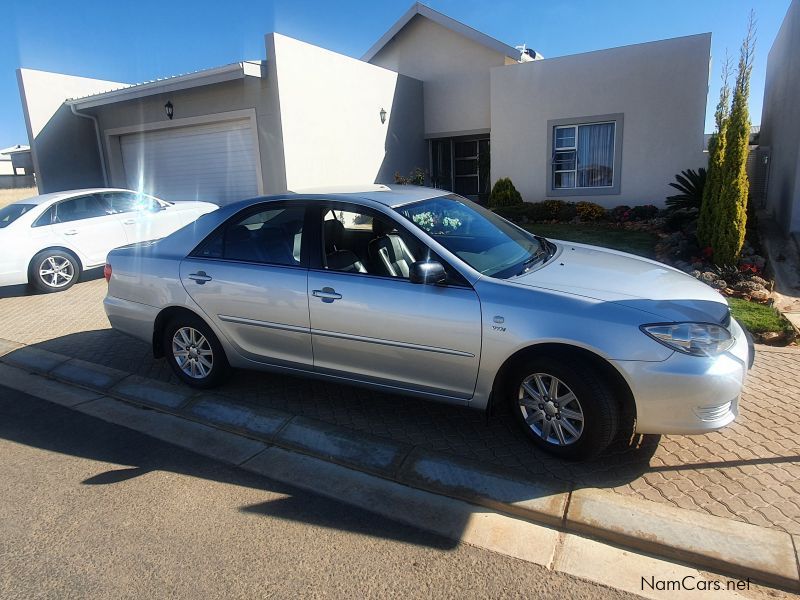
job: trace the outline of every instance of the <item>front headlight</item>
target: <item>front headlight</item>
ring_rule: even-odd
[[[671,324],[658,324],[642,325],[640,329],[655,340],[676,351],[686,354],[698,356],[712,356],[717,355],[729,349],[735,341],[727,329],[719,325],[708,323],[673,323]]]

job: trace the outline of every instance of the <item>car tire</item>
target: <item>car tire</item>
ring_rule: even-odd
[[[41,251],[35,255],[31,261],[29,271],[29,281],[39,292],[50,293],[64,291],[73,286],[78,280],[81,274],[80,262],[75,255],[68,251],[57,249]]]
[[[521,362],[512,372],[508,393],[508,401],[514,417],[530,440],[538,447],[558,457],[574,460],[585,460],[593,457],[605,450],[615,437],[619,422],[619,408],[611,387],[595,369],[581,361],[544,357],[536,357]]]
[[[164,328],[162,340],[162,350],[176,376],[189,386],[200,389],[211,389],[223,383],[230,373],[230,367],[223,348],[213,331],[202,319],[194,315],[185,314],[172,319]]]

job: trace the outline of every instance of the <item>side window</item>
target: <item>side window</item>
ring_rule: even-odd
[[[35,227],[47,226],[57,222],[55,220],[55,216],[56,210],[55,205],[53,205],[38,217],[32,226]]]
[[[301,244],[305,210],[303,206],[293,207],[278,207],[255,212],[249,211],[243,216],[238,214],[217,229],[193,252],[192,256],[203,258],[212,258],[291,266],[301,266]]]
[[[142,211],[154,211],[160,208],[155,200],[147,196],[131,192],[112,192],[101,195],[114,213],[120,213]]]
[[[387,277],[408,278],[411,264],[416,261],[425,259],[427,249],[415,238],[400,228],[390,219],[379,213],[367,210],[355,211],[330,209],[323,216],[323,265],[325,269],[347,272],[360,273]]]
[[[92,218],[104,216],[111,214],[111,208],[96,195],[89,195],[70,199],[58,203],[52,207],[51,223],[63,223]]]

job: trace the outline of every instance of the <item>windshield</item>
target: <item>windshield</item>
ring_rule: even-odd
[[[35,207],[35,205],[25,204],[10,204],[0,209],[0,228],[4,228],[24,214]]]
[[[545,262],[550,256],[553,249],[545,239],[520,230],[488,210],[457,195],[450,195],[426,200],[397,208],[398,212],[480,273],[493,277],[506,278],[521,274],[538,263]]]

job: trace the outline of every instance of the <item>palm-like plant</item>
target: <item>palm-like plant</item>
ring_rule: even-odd
[[[696,171],[692,169],[684,170],[675,176],[676,181],[668,184],[680,192],[680,193],[666,198],[666,202],[667,210],[671,212],[680,210],[695,211],[699,211],[702,201],[704,188],[707,174],[706,169],[701,167]]]

